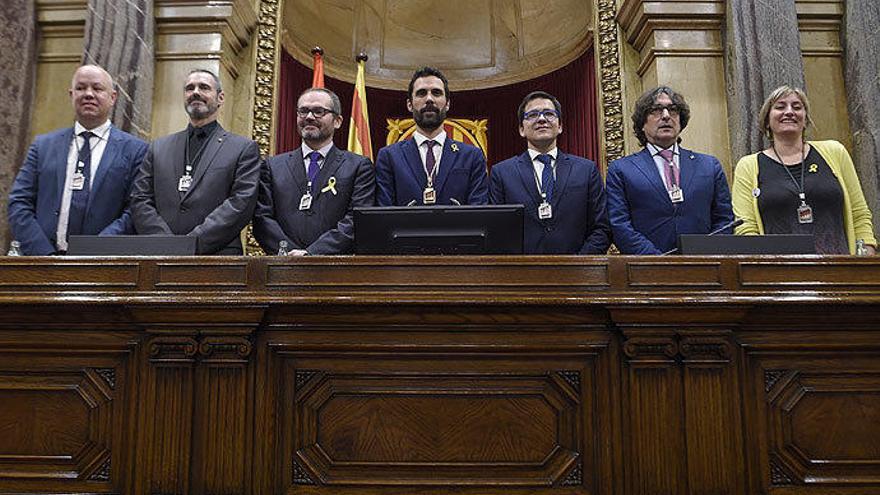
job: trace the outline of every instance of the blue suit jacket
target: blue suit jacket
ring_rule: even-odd
[[[482,153],[477,147],[455,141],[448,137],[445,141],[438,172],[434,186],[437,193],[437,204],[453,204],[452,197],[464,205],[479,205],[488,203],[486,162]],[[413,200],[415,205],[423,205],[423,192],[428,182],[417,147],[414,140],[409,139],[380,149],[376,160],[377,200],[379,206],[408,206]],[[458,151],[453,151],[452,146],[454,142]]]
[[[262,168],[259,197],[254,217],[253,226],[254,237],[268,254],[276,254],[281,240],[287,240],[290,249],[304,249],[310,254],[349,254],[353,248],[353,207],[374,206],[375,190],[375,172],[369,159],[332,146],[316,179],[317,185],[310,210],[299,211],[299,204],[308,184],[302,152],[302,148],[267,159]],[[331,177],[335,179],[335,194],[331,191],[322,191],[328,184]]]
[[[73,137],[73,127],[38,136],[31,145],[15,180],[9,196],[8,217],[14,238],[21,243],[22,251],[28,255],[47,255],[56,252],[56,233],[66,173],[68,155]],[[133,178],[147,150],[147,143],[112,126],[107,142],[91,188],[82,233],[88,235],[117,235],[134,233],[128,206],[128,198]]]
[[[523,204],[525,208],[524,229],[524,252],[528,254],[605,254],[610,244],[610,228],[607,215],[605,194],[601,176],[594,162],[580,157],[558,152],[556,167],[556,185],[551,201],[553,217],[544,221],[538,218],[537,209],[542,200],[536,182],[532,160],[527,152],[494,165],[491,170],[489,192],[491,204]]]
[[[622,254],[660,254],[676,248],[679,234],[706,234],[723,226],[733,220],[730,191],[721,165],[715,157],[680,148],[680,181],[685,201],[677,204],[672,203],[652,156],[647,149],[612,162],[607,173],[607,190],[608,212],[615,244]]]

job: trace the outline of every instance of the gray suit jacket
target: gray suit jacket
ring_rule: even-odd
[[[371,162],[365,157],[341,150],[332,146],[319,173],[311,208],[304,211],[299,211],[299,202],[307,187],[308,182],[301,148],[269,159],[263,167],[258,205],[254,218],[254,236],[268,254],[276,254],[281,240],[287,240],[290,249],[304,249],[310,254],[346,254],[353,250],[353,208],[360,206],[373,206],[375,195],[375,174]],[[332,178],[335,183],[336,194],[327,189]]]
[[[151,145],[134,181],[131,199],[131,211],[134,225],[138,234],[188,235],[198,237],[198,254],[242,254],[240,232],[251,219],[256,204],[260,170],[260,155],[256,143],[249,139],[230,133],[219,126],[208,143],[194,171],[192,184],[187,192],[178,192],[178,180],[183,175],[186,140],[186,130],[158,139]]]

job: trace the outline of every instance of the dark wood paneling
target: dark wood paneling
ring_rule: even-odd
[[[880,485],[880,259],[848,257],[551,257],[311,257],[283,262],[278,258],[0,258],[0,493],[27,493],[400,495],[769,494],[876,495]]]

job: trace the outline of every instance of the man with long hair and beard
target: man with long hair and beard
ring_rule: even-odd
[[[450,98],[447,79],[439,70],[431,67],[424,67],[415,71],[408,87],[407,108],[412,114],[417,126],[412,138],[383,148],[379,151],[376,162],[377,201],[380,206],[441,205],[459,204],[479,205],[488,203],[487,172],[485,158],[479,149],[471,145],[455,141],[446,135],[443,124],[450,106]]]
[[[225,97],[219,79],[212,71],[197,69],[190,72],[184,85],[184,105],[190,121],[185,130],[156,140],[150,147],[135,179],[131,201],[132,216],[137,234],[185,235],[196,237],[198,254],[239,255],[243,253],[240,232],[252,218],[256,203],[260,171],[260,158],[258,146],[253,140],[225,131],[216,120]]]

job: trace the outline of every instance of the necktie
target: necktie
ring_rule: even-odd
[[[555,179],[553,174],[553,170],[551,165],[552,161],[552,157],[547,154],[540,154],[535,158],[544,165],[541,180],[544,192],[546,196],[546,201],[551,202],[555,184]]]
[[[67,232],[68,236],[82,234],[84,219],[88,203],[90,190],[91,169],[91,148],[90,139],[95,136],[92,132],[86,131],[79,134],[83,139],[83,143],[79,150],[78,160],[76,168],[78,170],[82,164],[81,172],[84,178],[83,186],[80,190],[74,189],[72,192],[69,211]]]
[[[313,195],[317,186],[316,181],[318,174],[320,170],[319,163],[319,159],[321,158],[321,154],[317,151],[313,151],[313,152],[309,154],[310,162],[308,168],[308,179],[311,184],[311,189],[310,191]]]
[[[674,185],[679,185],[679,170],[675,167],[673,159],[674,155],[672,150],[668,149],[664,149],[659,152],[660,156],[664,159],[665,163],[664,170],[666,178],[667,189],[671,191]]]
[[[429,140],[425,142],[427,146],[426,159],[426,169],[427,175],[429,179],[433,177],[436,163],[436,158],[433,152],[433,146],[439,143],[433,140]]]

